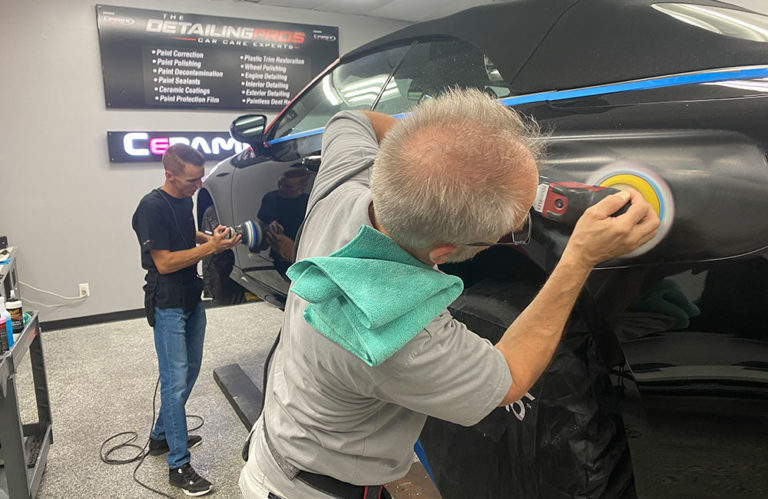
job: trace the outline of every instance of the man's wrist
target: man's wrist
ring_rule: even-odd
[[[575,272],[587,276],[592,270],[595,264],[589,256],[584,254],[580,249],[577,249],[567,245],[560,259],[558,266],[570,272]]]
[[[206,256],[210,254],[215,254],[219,251],[216,246],[213,237],[211,237],[207,242],[202,245],[207,248],[206,252]]]

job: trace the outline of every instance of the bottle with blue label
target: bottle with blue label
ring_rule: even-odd
[[[13,329],[11,316],[5,307],[5,299],[0,296],[0,323],[3,325],[0,325],[0,350],[5,351],[9,350],[13,345]]]

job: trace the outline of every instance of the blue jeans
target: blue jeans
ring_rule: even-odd
[[[187,448],[187,428],[185,406],[198,375],[201,363],[206,323],[205,307],[200,302],[192,313],[186,313],[180,308],[162,309],[155,307],[154,341],[157,354],[161,387],[161,406],[155,426],[150,435],[154,439],[166,439],[170,450],[167,457],[169,468],[177,468],[190,461],[190,454]]]

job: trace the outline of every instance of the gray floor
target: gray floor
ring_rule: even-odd
[[[52,410],[54,443],[49,454],[47,470],[40,488],[39,498],[120,498],[157,497],[134,482],[132,476],[135,464],[115,466],[102,463],[98,454],[102,442],[114,434],[125,431],[138,431],[140,446],[146,442],[152,419],[152,398],[157,377],[157,366],[152,332],[144,319],[139,319],[49,332],[42,335]],[[199,473],[213,482],[216,496],[234,498],[240,496],[237,481],[242,464],[240,450],[247,432],[213,379],[213,368],[237,362],[261,387],[261,366],[279,328],[282,314],[279,310],[262,302],[208,310],[208,324],[201,373],[187,405],[187,413],[204,416],[205,424],[197,433],[203,437],[202,445],[192,450],[192,464]],[[145,483],[174,497],[186,497],[181,491],[168,485],[166,456],[154,457],[148,456],[137,475]],[[36,420],[30,363],[25,360],[16,379],[20,394],[22,420],[27,423]],[[111,456],[117,459],[138,451],[130,450]]]

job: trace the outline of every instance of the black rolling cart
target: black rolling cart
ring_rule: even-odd
[[[47,455],[53,440],[52,436],[51,415],[38,315],[35,311],[10,350],[0,357],[0,445],[2,449],[3,466],[0,470],[0,481],[8,487],[4,490],[11,499],[36,497],[42,476],[45,470]],[[30,359],[37,407],[38,421],[30,424],[22,424],[18,406],[16,383],[16,370],[28,352]]]

